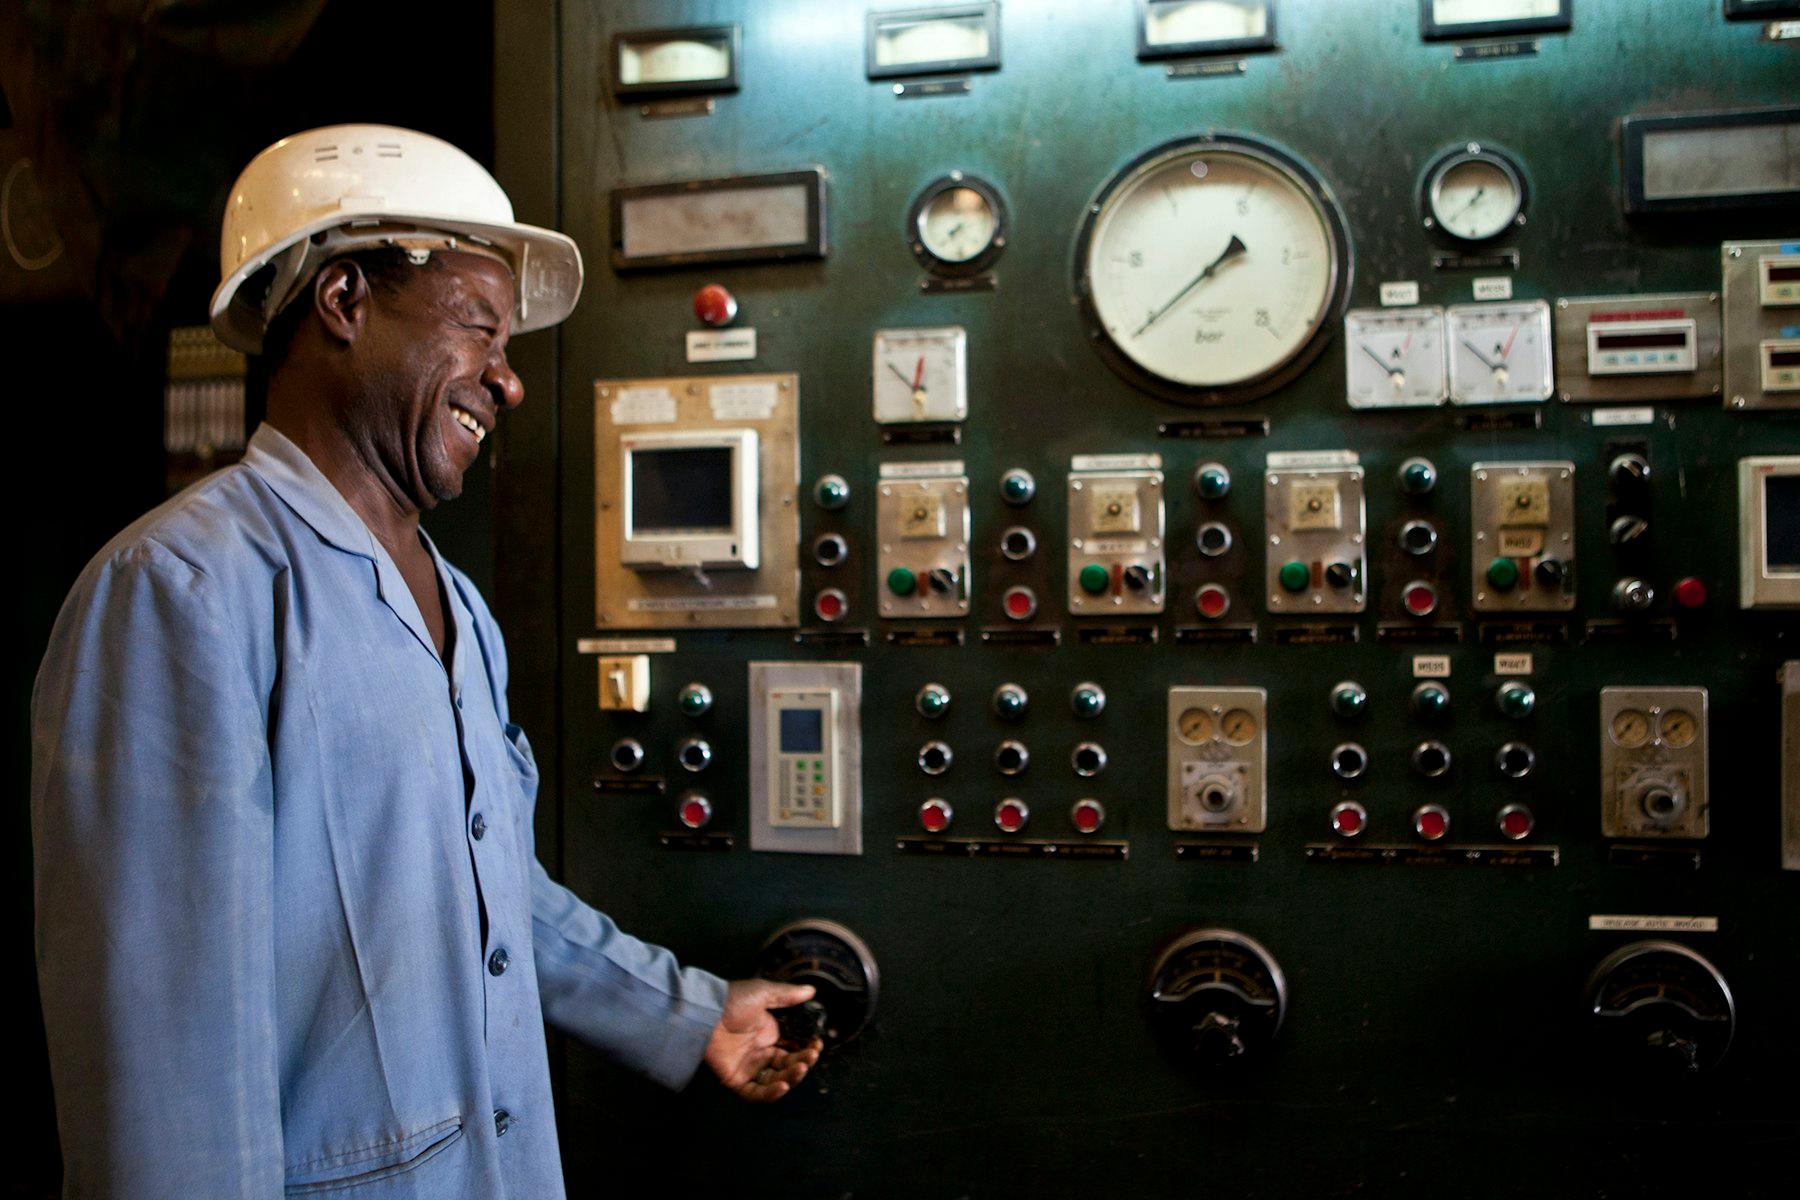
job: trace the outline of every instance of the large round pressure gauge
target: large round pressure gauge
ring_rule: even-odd
[[[1464,242],[1485,242],[1523,223],[1526,190],[1522,172],[1507,155],[1473,142],[1441,155],[1427,170],[1424,188],[1424,224]]]
[[[1213,135],[1175,141],[1144,154],[1113,178],[1089,207],[1077,245],[1077,288],[1091,335],[1109,364],[1131,383],[1166,399],[1195,404],[1225,404],[1256,398],[1290,381],[1321,351],[1329,326],[1341,315],[1351,276],[1351,250],[1342,212],[1319,177],[1299,161],[1266,143],[1243,136]]]
[[[997,190],[986,181],[955,171],[928,184],[914,200],[907,213],[906,234],[910,248],[920,263],[935,274],[954,277],[974,274],[989,268],[1006,246],[1008,231],[1007,209]]]

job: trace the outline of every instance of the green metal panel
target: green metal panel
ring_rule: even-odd
[[[1436,270],[1416,202],[1422,168],[1443,149],[1473,139],[1505,146],[1525,164],[1532,196],[1513,287],[1520,298],[1718,288],[1720,240],[1800,234],[1792,209],[1626,222],[1620,206],[1618,119],[1627,113],[1752,106],[1800,99],[1797,52],[1700,0],[1575,0],[1574,26],[1526,57],[1468,63],[1421,39],[1414,0],[1280,0],[1278,51],[1248,55],[1242,76],[1176,79],[1135,58],[1134,5],[1123,0],[1015,0],[1002,6],[1002,64],[963,95],[905,100],[863,74],[863,5],[824,0],[572,0],[562,6],[559,110],[510,114],[515,128],[560,125],[561,218],[591,265],[586,297],[562,337],[559,420],[561,729],[564,879],[627,928],[721,974],[745,974],[764,936],[798,916],[830,917],[860,932],[881,962],[884,990],[874,1024],[797,1095],[770,1109],[745,1109],[705,1082],[672,1097],[621,1075],[584,1047],[570,1049],[561,1124],[572,1195],[611,1186],[622,1160],[649,1161],[675,1194],[736,1188],[790,1194],[1673,1194],[1688,1176],[1713,1171],[1721,1194],[1788,1194],[1800,1109],[1789,1086],[1800,1057],[1791,1019],[1800,877],[1778,871],[1778,667],[1793,622],[1735,613],[1735,461],[1744,454],[1800,451],[1792,417],[1730,415],[1710,400],[1662,404],[1652,428],[1594,429],[1586,407],[1545,405],[1539,431],[1463,431],[1453,410],[1350,413],[1338,340],[1290,387],[1230,413],[1268,416],[1267,438],[1159,442],[1158,423],[1194,414],[1133,391],[1086,344],[1073,299],[1073,240],[1087,204],[1117,168],[1160,141],[1216,128],[1267,137],[1313,165],[1345,206],[1356,259],[1352,306],[1374,306],[1380,280],[1418,280],[1425,304],[1467,302],[1471,272]],[[1354,646],[1278,646],[1259,591],[1260,480],[1266,452],[1351,448],[1368,468],[1370,537],[1385,536],[1403,510],[1392,474],[1408,454],[1431,457],[1443,478],[1430,503],[1448,554],[1468,555],[1468,465],[1476,460],[1569,459],[1577,464],[1582,618],[1604,618],[1613,571],[1601,480],[1610,446],[1643,439],[1654,468],[1655,584],[1699,575],[1713,600],[1673,641],[1534,646],[1538,712],[1520,724],[1494,710],[1493,645],[1453,645],[1450,780],[1417,780],[1404,758],[1426,729],[1407,712],[1412,647],[1380,644],[1371,611]],[[731,287],[760,340],[755,369],[801,376],[802,480],[840,472],[855,491],[841,514],[802,505],[802,540],[836,529],[851,541],[849,566],[806,570],[801,591],[843,585],[872,646],[854,651],[798,647],[787,633],[686,633],[653,663],[651,712],[622,718],[595,711],[593,663],[575,650],[594,613],[592,380],[734,371],[683,363],[692,291],[711,280]],[[746,662],[848,657],[864,662],[864,855],[852,858],[751,854],[746,845]],[[1644,1085],[1598,1067],[1582,1018],[1582,980],[1626,936],[1587,930],[1590,913],[1717,915],[1720,931],[1685,939],[1724,969],[1739,997],[1739,1039],[1719,1072],[1679,1084]],[[1598,691],[1605,684],[1704,684],[1712,703],[1713,828],[1698,871],[1611,866],[1598,824]],[[607,265],[609,190],[617,186],[810,166],[828,170],[830,255],[825,261],[617,275]],[[1071,454],[1155,451],[1168,468],[1172,594],[1156,646],[1084,645],[1062,609],[1063,482]],[[1293,1009],[1273,1055],[1231,1081],[1195,1079],[1156,1052],[1142,991],[1156,945],[1189,924],[1230,925],[1264,942],[1287,970]],[[873,493],[883,459],[962,457],[972,481],[976,601],[963,648],[896,648],[874,616]],[[1175,684],[1251,684],[1270,693],[1270,820],[1257,863],[1178,862],[1164,816],[1163,705]],[[1419,802],[1444,802],[1465,840],[1483,841],[1502,798],[1528,797],[1561,865],[1545,869],[1358,867],[1306,860],[1341,789],[1323,768],[1344,727],[1326,709],[1328,686],[1358,679],[1372,699],[1356,734],[1376,761],[1358,795],[1388,837]],[[968,328],[971,410],[959,448],[884,448],[869,417],[869,336],[878,327],[941,324]],[[728,22],[743,24],[743,86],[703,118],[647,119],[607,91],[610,36],[620,30]],[[895,853],[926,795],[951,797],[963,834],[1011,791],[1030,798],[1041,834],[1063,836],[1072,799],[1097,795],[1131,854],[1124,862],[941,860]],[[1000,187],[1014,223],[994,293],[924,295],[900,225],[918,188],[954,168]],[[658,770],[694,730],[718,752],[706,781],[735,850],[684,855],[659,848],[673,800],[593,795],[615,738],[639,736]],[[1232,614],[1263,626],[1256,646],[1180,645],[1198,567],[1191,471],[1209,458],[1227,463],[1238,483],[1227,508],[1249,568]],[[1031,583],[1064,636],[1057,649],[983,647],[1005,582]],[[1540,756],[1529,786],[1501,786],[1484,766],[1500,742],[1523,733]],[[1020,736],[1037,757],[1020,786],[1007,788],[985,763],[1001,736]],[[1006,679],[1031,690],[1031,715],[1003,729],[984,701]],[[951,741],[960,762],[936,785],[911,766],[928,735]],[[999,474],[1017,464],[1037,475],[1039,497],[1021,512],[999,502]],[[1089,785],[1061,766],[1076,741],[1103,742],[1112,764]],[[911,711],[913,691],[933,679],[955,694],[950,717],[930,727]],[[1014,522],[1037,530],[1037,558],[1011,567],[992,548]],[[1110,693],[1101,718],[1077,723],[1065,697],[1084,678]],[[718,703],[698,721],[679,716],[673,697],[689,679],[710,685]],[[1455,608],[1468,605],[1466,571],[1449,573]],[[1377,552],[1373,596],[1397,582]]]

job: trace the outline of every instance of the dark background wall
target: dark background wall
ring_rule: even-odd
[[[11,124],[0,118],[0,160],[21,155],[83,166],[88,172],[69,186],[88,201],[48,206],[58,234],[71,247],[103,247],[87,273],[61,263],[31,279],[0,259],[0,344],[6,363],[12,499],[23,604],[8,648],[4,750],[7,787],[6,977],[13,1080],[1,1195],[37,1198],[58,1192],[60,1160],[36,983],[31,914],[28,715],[32,682],[50,628],[73,577],[114,532],[163,499],[162,366],[168,327],[203,323],[217,272],[218,213],[237,169],[265,144],[302,129],[340,122],[383,122],[416,128],[450,140],[492,165],[492,0],[333,0],[320,5],[269,3],[231,6],[230,19],[193,5],[174,33],[146,28],[141,12],[115,19],[103,3],[64,4],[0,56]],[[442,549],[488,590],[492,577],[491,455],[469,476],[464,498],[425,522]],[[289,56],[245,75],[216,50],[218,38],[238,42],[258,32],[297,43]],[[17,35],[19,22],[37,6],[26,3],[0,20],[0,30]],[[137,280],[132,296],[121,300],[117,284],[126,275]],[[77,142],[31,145],[44,132]]]

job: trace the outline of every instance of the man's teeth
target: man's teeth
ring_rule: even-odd
[[[456,420],[473,434],[478,444],[484,439],[486,430],[476,418],[464,410],[453,407],[450,410]]]

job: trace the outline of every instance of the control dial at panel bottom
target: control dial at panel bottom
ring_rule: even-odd
[[[1287,992],[1284,974],[1270,953],[1252,938],[1233,930],[1215,928],[1192,931],[1176,938],[1160,954],[1152,970],[1149,989],[1150,1019],[1160,1041],[1171,1055],[1198,1069],[1214,1069],[1248,1061],[1267,1051],[1285,1016]]]
[[[756,958],[756,975],[777,982],[813,985],[816,996],[805,1004],[776,1012],[786,1042],[803,1045],[815,1036],[822,1039],[827,1051],[852,1039],[864,1028],[875,1010],[879,977],[876,963],[866,944],[848,928],[828,920],[806,919],[784,926],[768,939]]]
[[[1735,1002],[1725,978],[1713,964],[1697,952],[1675,942],[1648,939],[1620,947],[1598,965],[1588,980],[1587,992],[1592,1026],[1605,1043],[1605,1049],[1623,1060],[1664,1075],[1684,1076],[1704,1071],[1719,1063],[1732,1040],[1736,1019]]]

